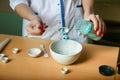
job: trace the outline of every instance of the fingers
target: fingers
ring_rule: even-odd
[[[95,27],[99,28],[95,31],[98,36],[103,36],[104,35],[106,31],[106,27],[104,22],[100,16],[98,15],[96,15],[96,17],[98,21],[98,26]]]
[[[44,22],[43,24],[43,28],[47,28],[48,26],[48,24],[47,26]]]
[[[27,25],[26,29],[29,34],[36,35],[41,35],[45,32],[45,28],[49,27],[44,23],[42,25],[38,24],[35,24],[35,25],[31,23]]]
[[[40,30],[35,26],[29,26],[29,24],[26,28],[27,32],[32,35],[42,35],[43,32],[42,29]]]
[[[100,16],[98,15],[91,14],[88,19],[92,22],[94,26],[94,30],[96,34],[96,35],[101,36],[103,36],[105,34],[106,30],[106,26],[104,22]]]
[[[42,26],[38,26],[38,30],[42,30],[40,31],[45,32],[45,29],[49,26],[45,24],[47,23],[42,23]]]
[[[91,15],[90,20],[94,25],[94,29],[96,32],[99,28],[98,22],[99,23],[95,15]]]
[[[96,29],[95,31],[98,36],[101,36],[102,32],[102,23],[100,18],[99,15],[96,15],[97,20],[98,22],[98,26],[95,27],[97,27],[97,31]]]

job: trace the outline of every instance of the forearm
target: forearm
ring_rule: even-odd
[[[84,13],[84,17],[90,14],[94,14],[94,0],[82,0],[83,7]]]
[[[94,26],[94,30],[97,35],[99,36],[103,36],[106,31],[106,27],[104,22],[100,16],[99,15],[95,15],[94,12],[94,0],[82,0],[83,7],[84,11],[84,19],[88,20],[92,22]]]
[[[31,8],[24,4],[20,4],[16,6],[15,11],[15,12],[23,18],[24,18],[31,21],[32,20],[38,17],[34,14],[34,13]]]

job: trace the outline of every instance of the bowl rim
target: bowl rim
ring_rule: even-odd
[[[36,57],[40,55],[42,51],[40,50],[42,49],[36,48],[30,48],[28,51],[28,55],[32,57]],[[40,51],[36,53],[32,53],[31,55],[30,51],[33,50],[35,50],[36,49]]]
[[[82,52],[83,48],[82,44],[76,41],[68,39],[70,40],[68,41],[72,41],[75,42],[79,44],[81,48],[77,53],[73,54],[66,54],[68,55],[64,54],[58,54],[58,53],[54,51],[55,54],[59,55],[63,56],[61,55],[66,56],[71,56],[79,54]],[[52,41],[49,46],[49,49],[53,51],[51,47],[53,43],[61,41],[64,41],[62,40],[55,40],[57,41]],[[50,54],[52,54],[51,51]]]

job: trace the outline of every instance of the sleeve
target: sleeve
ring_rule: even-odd
[[[28,0],[9,0],[9,4],[12,9],[15,10],[15,7],[18,5],[22,3],[28,5],[29,5],[28,2]]]

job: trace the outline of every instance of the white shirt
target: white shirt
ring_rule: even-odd
[[[40,16],[41,20],[48,25],[48,27],[44,33],[40,36],[33,36],[35,37],[44,38],[42,39],[58,40],[62,39],[62,35],[59,31],[58,33],[58,29],[62,27],[61,23],[61,19],[60,4],[60,0],[10,0],[10,5],[13,10],[15,10],[15,7],[19,4],[23,3],[31,7],[35,14],[38,14],[36,15]],[[83,8],[81,7],[82,3],[81,5],[81,0],[63,0],[65,15],[64,13],[65,19],[65,27],[69,28],[69,32],[68,35],[70,39],[83,43],[87,43],[88,41],[88,39],[83,37],[84,36],[79,35],[79,32],[77,32],[74,26],[74,25],[76,22],[78,20],[82,18],[83,18]],[[23,36],[24,36],[28,35],[25,29],[25,26],[30,22],[24,19],[23,22]],[[33,37],[32,34],[31,37]]]

